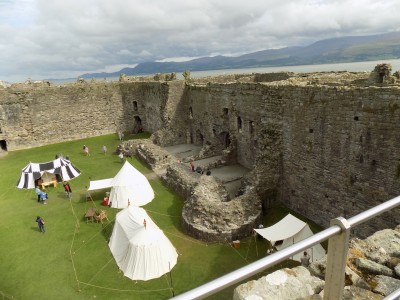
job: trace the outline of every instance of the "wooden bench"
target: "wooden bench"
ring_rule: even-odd
[[[85,215],[86,220],[87,224],[89,221],[93,222],[93,221],[96,216],[96,208],[93,207],[88,209]]]

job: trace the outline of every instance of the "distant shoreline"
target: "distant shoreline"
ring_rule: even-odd
[[[341,71],[356,72],[371,72],[377,64],[387,63],[392,65],[392,72],[400,70],[400,59],[396,59],[392,60],[385,60],[369,61],[345,63],[323,64],[308,65],[286,66],[261,67],[255,68],[229,69],[198,71],[190,71],[191,78],[199,78],[213,76],[235,74],[267,73],[280,72],[309,73],[307,72],[337,72]],[[49,79],[50,82],[57,85],[75,82],[79,78],[71,78],[67,79]],[[115,77],[93,78],[97,81],[105,80],[110,81],[115,81],[119,80],[119,77]],[[182,72],[177,72],[177,79],[183,79]],[[138,76],[148,76],[153,74],[144,74],[142,75],[135,75]],[[85,80],[92,80],[89,78],[85,78]]]

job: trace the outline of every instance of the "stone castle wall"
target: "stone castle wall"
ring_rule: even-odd
[[[15,84],[9,87],[0,89],[0,140],[6,140],[8,150],[15,150],[64,141],[71,140],[112,133],[119,130],[126,131],[132,131],[136,121],[135,117],[139,117],[143,127],[150,131],[156,130],[162,126],[159,116],[161,103],[166,101],[168,93],[159,82],[153,82],[129,84],[114,82],[89,82],[81,81],[77,83],[60,86],[53,86],[38,84]],[[137,105],[132,105],[135,100]]]
[[[324,226],[328,226],[330,219],[340,216],[347,218],[398,195],[400,183],[400,135],[398,121],[400,117],[400,90],[398,86],[386,87],[360,87],[275,83],[268,84],[244,83],[240,84],[209,84],[205,86],[188,86],[188,100],[193,110],[193,118],[190,129],[193,134],[199,131],[204,138],[203,144],[209,142],[214,145],[222,144],[223,132],[229,132],[230,140],[236,144],[237,162],[253,170],[246,178],[249,185],[254,186],[264,201],[266,206],[279,201]],[[398,213],[392,212],[357,229],[357,233],[363,236],[370,234],[380,228],[386,228],[399,223]]]
[[[229,148],[235,161],[253,170],[244,178],[247,185],[255,190],[263,202],[264,207],[281,202],[323,226],[327,226],[331,218],[340,216],[349,217],[398,195],[400,180],[400,125],[400,90],[398,86],[367,86],[363,80],[369,74],[337,74],[333,73],[296,76],[290,73],[271,76],[230,77],[225,82],[222,78],[216,82],[203,82],[175,80],[169,81],[151,81],[89,82],[83,81],[63,86],[19,84],[0,89],[0,140],[6,140],[8,150],[13,150],[116,132],[117,130],[132,131],[139,121],[144,130],[153,132],[152,140],[162,146],[185,143],[192,143],[205,146],[207,155],[219,154]],[[376,219],[357,230],[361,236],[400,223],[399,214],[394,211],[383,218]]]

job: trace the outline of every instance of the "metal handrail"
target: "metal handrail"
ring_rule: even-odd
[[[341,233],[343,229],[339,225],[334,225],[312,236],[297,243],[272,254],[250,264],[209,282],[191,290],[171,298],[177,300],[198,299],[202,299],[236,283],[252,276],[310,247]],[[347,222],[350,226],[356,226],[399,205],[400,203],[400,196],[398,196],[348,219]]]

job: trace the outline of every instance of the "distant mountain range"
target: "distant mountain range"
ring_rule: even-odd
[[[119,71],[111,73],[90,73],[84,74],[78,77],[85,78],[93,78],[118,77],[121,73],[130,76],[164,73],[181,72],[186,70],[197,71],[264,67],[305,65],[335,63],[343,63],[367,61],[394,59],[400,58],[400,32],[393,32],[393,33],[365,36],[355,36],[327,39],[318,41],[308,46],[303,46],[289,47],[278,49],[265,50],[234,57],[219,56],[211,57],[205,57],[183,62],[149,62],[141,63],[133,68],[124,68]]]

